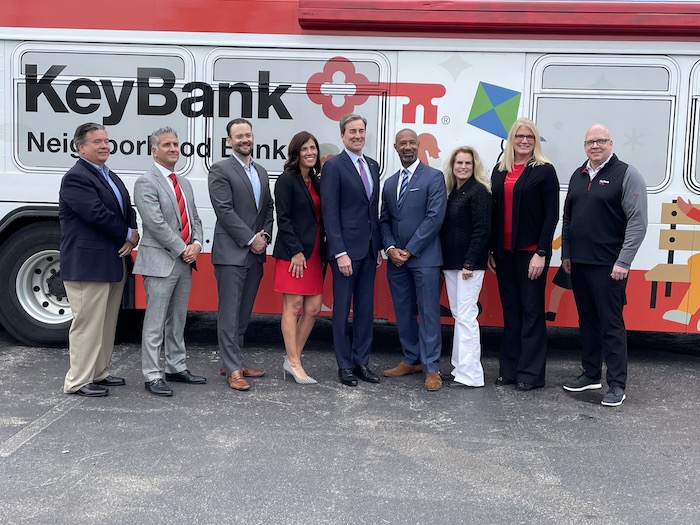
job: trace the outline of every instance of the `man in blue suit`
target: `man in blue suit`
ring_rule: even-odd
[[[384,185],[380,225],[383,246],[389,259],[387,275],[396,314],[399,337],[405,358],[397,367],[383,371],[385,376],[396,377],[426,371],[425,388],[430,391],[440,390],[442,383],[439,370],[441,347],[439,288],[440,268],[442,264],[442,255],[439,235],[445,213],[447,198],[443,173],[421,163],[417,157],[419,142],[416,133],[408,128],[397,132],[394,146],[400,158],[403,169],[391,176]]]
[[[104,126],[87,122],[76,129],[74,140],[80,158],[62,179],[59,197],[59,215],[61,230],[61,274],[72,310],[73,318],[69,334],[70,368],[64,380],[64,392],[90,397],[108,396],[108,387],[124,385],[125,379],[109,375],[107,369],[111,359],[118,314],[126,279],[131,269],[131,252],[138,243],[139,235],[136,226],[136,214],[131,204],[129,193],[120,178],[106,166],[111,146]]]
[[[376,268],[381,262],[378,221],[379,167],[376,161],[363,155],[366,133],[366,119],[356,114],[349,114],[342,117],[339,122],[344,151],[323,165],[320,188],[323,220],[327,238],[327,252],[333,276],[333,293],[334,297],[332,324],[334,346],[341,384],[357,386],[357,378],[373,383],[379,383],[379,377],[370,370],[368,365],[373,336],[374,294],[374,284]],[[352,301],[353,307],[353,321],[352,344],[350,339],[348,318]]]

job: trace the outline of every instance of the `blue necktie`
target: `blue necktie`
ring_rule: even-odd
[[[401,183],[399,192],[398,201],[398,206],[401,206],[407,190],[408,181],[409,177],[409,172],[407,169],[403,169],[401,173],[402,173]]]

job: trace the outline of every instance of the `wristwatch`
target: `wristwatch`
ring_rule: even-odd
[[[536,251],[537,255],[538,255],[542,257],[546,257],[547,255],[547,251],[545,250],[538,250]]]

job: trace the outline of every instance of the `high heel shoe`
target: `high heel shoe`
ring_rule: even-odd
[[[296,375],[288,361],[286,357],[283,364],[283,376],[286,381],[286,374],[289,373],[297,384],[316,384],[319,382],[311,377],[302,378]]]

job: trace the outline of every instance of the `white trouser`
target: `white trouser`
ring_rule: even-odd
[[[478,309],[478,300],[484,277],[484,270],[475,270],[472,277],[463,280],[461,270],[445,270],[444,272],[447,293],[452,314],[455,320],[451,363],[454,368],[452,373],[456,381],[474,387],[484,386],[484,376],[481,361],[481,346],[479,325],[477,321]]]

